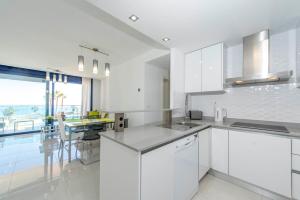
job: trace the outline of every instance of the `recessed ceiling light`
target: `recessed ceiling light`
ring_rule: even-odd
[[[138,18],[136,15],[132,15],[128,18],[134,22],[137,22],[135,21],[139,20],[139,16]]]
[[[166,37],[162,39],[165,43],[166,42],[170,41],[170,38]]]

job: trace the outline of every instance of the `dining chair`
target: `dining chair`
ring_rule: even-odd
[[[90,119],[99,119],[101,115],[102,114],[98,111],[89,111],[87,114],[87,118]]]
[[[67,135],[64,123],[62,118],[59,114],[57,117],[59,129],[60,140],[58,154],[59,157],[60,151],[62,151],[62,155],[64,149],[68,150],[67,147],[69,139],[69,135],[68,134],[71,134],[71,141],[76,141],[76,148],[78,148],[78,142],[79,144],[84,135],[84,132],[76,132],[70,133],[69,131]]]

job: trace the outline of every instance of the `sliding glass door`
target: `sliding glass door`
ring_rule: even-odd
[[[18,76],[6,76],[0,76],[0,134],[8,134],[15,133],[38,130],[44,125],[44,121],[46,113],[46,86],[45,82],[41,79]]]
[[[47,77],[52,81],[46,81],[46,72],[1,65],[0,66],[0,135],[7,135],[37,131],[40,131],[42,126],[46,125],[53,121],[57,113],[64,113],[67,118],[76,118],[80,116],[81,110],[81,105],[82,81],[81,77],[71,76],[68,75],[68,82],[59,82],[58,74],[50,73],[50,77]],[[67,75],[63,75],[64,78]]]
[[[62,113],[63,112],[67,119],[68,118],[76,118],[80,117],[81,109],[81,104],[82,86],[81,84],[67,83],[69,84],[59,83],[55,83],[54,88],[54,115],[58,113]]]

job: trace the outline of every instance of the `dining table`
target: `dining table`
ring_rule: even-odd
[[[66,119],[64,122],[65,127],[67,130],[69,134],[68,137],[69,148],[68,149],[68,158],[69,164],[71,161],[71,146],[72,139],[71,134],[77,132],[81,130],[88,131],[91,126],[103,126],[112,125],[114,124],[114,120],[109,118],[101,118],[97,119]]]

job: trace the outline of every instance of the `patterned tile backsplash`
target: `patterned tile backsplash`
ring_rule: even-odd
[[[213,109],[215,101],[218,107],[227,108],[228,118],[235,118],[259,120],[287,122],[296,123],[300,123],[300,89],[296,87],[296,84],[281,84],[279,85],[274,85],[256,86],[233,88],[227,88],[225,94],[211,95],[196,95],[191,97],[190,101],[192,109],[198,109],[203,111],[205,116],[214,116]]]

